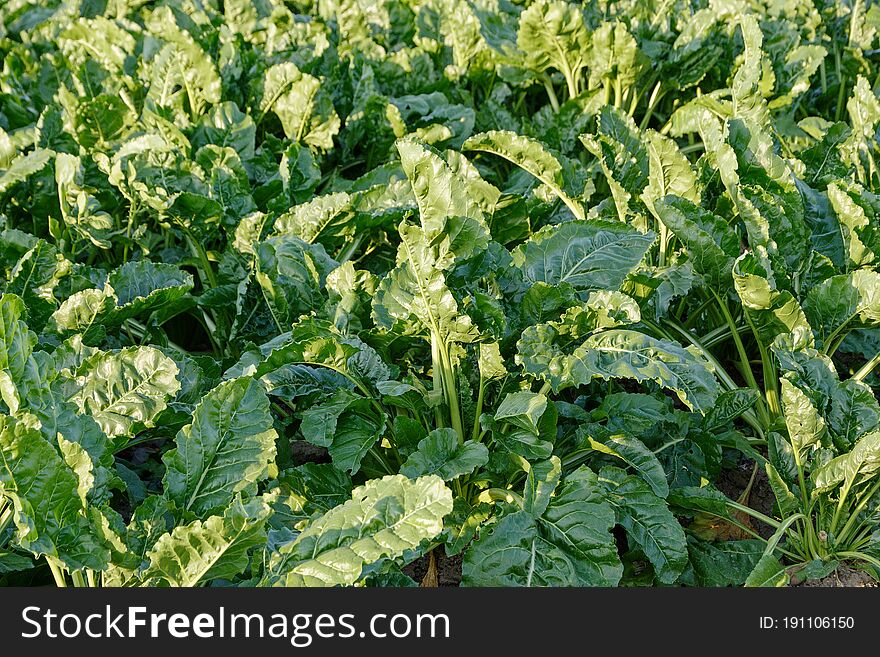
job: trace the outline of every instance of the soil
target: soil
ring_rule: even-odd
[[[814,580],[806,581],[799,585],[805,587],[880,587],[880,583],[873,579],[867,572],[850,567],[846,565],[841,565],[834,573],[820,580]]]
[[[438,587],[456,587],[460,585],[462,574],[462,554],[451,557],[446,556],[444,549],[440,546],[434,550],[437,573]],[[406,566],[402,571],[421,584],[428,570],[428,557],[425,556]]]
[[[330,462],[330,457],[326,448],[320,447],[303,440],[291,441],[291,452],[295,465],[301,465],[307,463],[325,463]]]
[[[751,477],[754,465],[753,461],[743,457],[735,468],[722,471],[715,485],[732,500],[737,500],[746,488]],[[746,505],[766,515],[773,517],[774,513],[775,498],[765,472],[762,468],[758,468]],[[755,531],[764,538],[769,538],[773,533],[773,528],[766,524],[754,519],[749,520]]]

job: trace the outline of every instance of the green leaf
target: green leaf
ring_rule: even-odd
[[[505,159],[526,171],[552,190],[568,207],[576,219],[583,220],[586,216],[582,205],[578,198],[583,195],[583,190],[574,189],[567,183],[562,165],[558,159],[546,149],[541,142],[509,131],[488,131],[471,137],[463,143],[463,150],[478,151],[494,154]]]
[[[880,258],[880,234],[876,227],[876,212],[872,206],[870,194],[858,185],[848,185],[842,181],[829,183],[827,190],[827,196],[835,215],[830,222],[829,232],[834,231],[835,240],[840,239],[848,263],[854,268],[875,264]]]
[[[580,135],[580,141],[597,159],[607,181],[618,219],[623,222],[629,221],[632,213],[641,211],[640,207],[631,205],[631,200],[641,196],[650,183],[650,158],[640,131],[631,117],[621,110],[607,104],[600,110],[597,123],[597,135],[584,134]]]
[[[797,579],[801,581],[808,580],[821,580],[835,572],[839,568],[840,562],[836,560],[831,560],[827,561],[820,559],[814,559],[805,565],[802,569],[798,570],[794,573]]]
[[[728,130],[707,110],[702,110],[699,114],[698,125],[705,147],[708,160],[717,170],[723,184],[745,226],[749,244],[756,253],[756,257],[763,264],[767,264],[770,251],[775,250],[776,244],[771,238],[769,224],[752,202],[742,193],[741,180],[738,170],[739,166],[736,152],[728,142]],[[772,152],[772,148],[765,144],[760,144],[764,152]]]
[[[255,277],[260,286],[261,293],[279,330],[284,331],[298,318],[323,301],[323,291],[327,275],[337,267],[338,263],[330,258],[321,244],[309,244],[293,236],[280,236],[265,240],[256,246]]]
[[[274,465],[276,432],[269,409],[269,401],[261,385],[253,379],[246,377],[224,382],[208,393],[196,407],[193,413],[193,422],[179,430],[175,440],[176,447],[162,456],[166,471],[163,480],[165,495],[181,509],[190,512],[203,519],[225,508],[239,491],[255,492],[257,483],[268,477],[270,467]]]
[[[153,347],[129,347],[114,353],[97,353],[83,362],[72,381],[78,389],[69,399],[76,404],[80,412],[90,414],[109,437],[130,435],[140,427],[151,427],[153,421],[166,407],[166,401],[180,389],[180,383],[177,379],[178,370],[173,361]]]
[[[114,323],[120,323],[124,320],[132,317],[143,316],[160,308],[171,305],[193,288],[193,276],[174,265],[153,263],[146,260],[128,262],[114,270],[108,275],[107,284],[116,297],[116,308],[113,313],[112,319]]]
[[[701,487],[691,486],[686,486],[671,489],[667,498],[669,506],[683,511],[690,515],[697,513],[708,513],[723,518],[728,517],[728,498],[718,490],[710,486]]]
[[[418,21],[420,36],[445,44],[451,48],[453,65],[449,68],[463,72],[479,55],[486,47],[480,32],[480,25],[475,15],[476,7],[463,0],[455,0],[440,2],[432,0],[419,9]]]
[[[763,128],[769,125],[770,119],[769,110],[761,92],[762,67],[764,55],[761,49],[763,42],[763,34],[756,17],[752,15],[744,15],[740,20],[740,26],[745,50],[742,62],[733,77],[732,84],[733,116],[743,118],[756,127]]]
[[[468,501],[460,497],[455,497],[452,511],[444,520],[444,530],[442,535],[445,539],[444,549],[447,556],[456,556],[469,546],[471,542],[492,514],[492,507],[486,503],[478,503],[472,506]]]
[[[301,500],[305,512],[309,515],[316,513],[322,514],[337,506],[342,504],[350,498],[352,487],[351,477],[346,473],[333,465],[328,463],[308,463],[284,471],[277,477],[282,489],[289,488],[291,492]]]
[[[731,273],[735,260],[740,254],[740,239],[724,219],[700,207],[687,199],[674,196],[667,196],[657,201],[655,209],[659,218],[683,244],[687,250],[689,260],[693,265],[695,270],[706,278],[707,282],[716,289],[723,289],[731,285]]]
[[[846,334],[841,331],[857,328],[880,326],[880,273],[866,269],[860,269],[848,274],[830,277],[811,289],[806,296],[803,307],[805,315],[824,343],[835,336]]]
[[[781,401],[791,444],[798,454],[809,448],[814,449],[820,446],[822,437],[825,432],[825,422],[807,396],[787,378],[783,377],[780,381],[781,385]]]
[[[712,408],[719,393],[719,385],[705,363],[688,351],[675,343],[656,339],[633,330],[613,329],[592,335],[575,348],[571,354],[567,354],[554,342],[560,335],[550,324],[526,328],[517,346],[517,362],[522,365],[526,373],[548,381],[556,391],[569,387],[585,385],[596,378],[607,379],[630,378],[639,381],[652,381],[672,391],[690,408],[704,414]]]
[[[488,246],[490,236],[481,205],[470,192],[470,182],[460,171],[453,167],[435,149],[413,139],[402,139],[397,142],[402,167],[411,184],[419,209],[421,225],[427,242],[437,249],[438,261],[445,262],[451,257],[466,258]]]
[[[21,298],[13,294],[3,294],[0,298],[0,369],[7,371],[12,378],[13,382],[20,381],[24,374],[28,359],[36,341],[36,336],[28,330],[26,323],[22,319],[26,309]]]
[[[523,54],[523,65],[539,74],[552,67],[559,71],[566,80],[570,98],[577,96],[581,71],[586,67],[589,50],[589,34],[582,11],[577,5],[560,0],[538,0],[520,14],[519,27],[517,35],[517,46]]]
[[[607,420],[606,427],[610,433],[629,433],[636,436],[640,436],[648,433],[657,426],[668,423],[675,424],[677,420],[671,405],[671,400],[662,396],[621,392],[604,396],[599,407],[590,414],[596,421]]]
[[[695,580],[693,585],[707,587],[719,587],[742,586],[761,558],[765,544],[759,540],[742,540],[707,542],[689,535],[688,540],[688,553]]]
[[[654,233],[643,234],[623,223],[599,221],[573,221],[556,226],[546,226],[514,251],[514,263],[521,268],[526,279],[532,283],[543,282],[553,285],[569,284],[581,293],[583,299],[590,290],[618,290],[626,276],[637,267],[654,240]]]
[[[80,63],[86,60],[95,60],[108,71],[117,73],[121,71],[125,63],[125,57],[133,52],[136,46],[135,37],[111,19],[99,15],[92,18],[77,18],[64,25],[64,29],[59,35],[58,44],[71,63]]]
[[[637,41],[630,33],[625,23],[619,20],[603,22],[592,34],[588,53],[589,79],[589,88],[596,88],[608,83],[613,83],[615,87],[626,89],[635,83],[640,71],[639,51]]]
[[[749,575],[744,584],[745,587],[781,587],[785,586],[789,583],[790,578],[785,566],[772,554],[765,554],[757,563],[752,571]]]
[[[253,216],[257,209],[244,165],[239,156],[232,148],[207,144],[197,151],[195,158],[196,162],[206,173],[206,181],[209,185],[208,196],[222,211],[219,220],[227,230],[239,224],[242,217]]]
[[[767,277],[768,273],[759,263],[756,255],[746,252],[736,260],[733,269],[734,287],[750,320],[754,325],[758,335],[764,345],[770,345],[778,335],[791,333],[798,329],[808,335],[812,334],[810,325],[797,299],[787,290],[778,291]]]
[[[199,118],[210,105],[221,102],[221,81],[213,62],[194,40],[188,38],[164,45],[155,55],[149,65],[149,86],[146,97],[147,107],[158,111],[166,110],[172,112],[176,120],[185,126],[191,121]]]
[[[98,537],[82,498],[78,493],[79,482],[76,475],[53,446],[36,429],[8,416],[0,416],[0,495],[9,499],[13,506],[13,523],[17,530],[12,543],[38,556],[44,555],[60,559],[69,569],[76,570],[86,567],[101,571],[108,563],[109,552]]]
[[[76,491],[85,506],[87,502],[87,496],[94,487],[95,479],[92,461],[88,453],[80,444],[66,440],[62,435],[58,435],[58,442],[59,450],[65,462],[76,476],[78,483]]]
[[[82,339],[90,344],[95,344],[95,338],[100,339],[105,332],[101,320],[110,315],[116,306],[116,295],[108,294],[105,290],[87,289],[75,293],[66,299],[50,317],[45,330],[51,332],[67,335],[74,332],[82,334]]]
[[[616,509],[618,523],[626,530],[627,534],[642,550],[653,565],[657,580],[665,585],[674,583],[687,565],[688,559],[686,538],[683,529],[670,511],[665,501],[653,493],[647,483],[639,477],[627,475],[615,468],[603,468],[599,476],[608,493],[608,500]]]
[[[143,581],[151,583],[156,579],[163,584],[178,587],[192,587],[202,585],[216,579],[230,580],[246,571],[249,563],[248,551],[266,543],[265,525],[271,509],[259,497],[243,503],[240,497],[236,497],[232,504],[225,509],[222,516],[213,514],[204,521],[198,520],[186,525],[179,525],[170,532],[160,536],[146,555],[149,560],[149,566],[140,576]]]
[[[665,471],[654,453],[649,449],[637,438],[623,434],[602,436],[598,440],[588,436],[587,440],[590,447],[596,451],[613,456],[621,460],[634,469],[637,473],[650,487],[654,494],[661,498],[665,498],[670,493]]]
[[[755,405],[759,397],[759,392],[749,388],[738,388],[736,389],[722,392],[717,398],[715,406],[707,413],[703,422],[703,428],[709,431],[729,428],[733,422],[745,412]]]
[[[80,158],[66,153],[58,153],[55,162],[55,179],[57,187],[62,218],[68,227],[100,248],[109,249],[111,245],[112,231],[114,227],[113,217],[101,208],[100,202],[83,183],[84,176]]]
[[[288,138],[303,143],[316,150],[329,150],[333,148],[333,138],[339,131],[340,121],[330,97],[322,87],[321,81],[308,73],[301,72],[293,62],[287,61],[270,67],[266,72],[259,97],[259,116],[257,124],[267,112],[272,111],[277,115]]]
[[[494,417],[496,421],[504,421],[536,435],[539,434],[539,422],[541,417],[547,409],[547,399],[544,395],[525,391],[521,391],[513,393],[508,393],[497,408]]]
[[[582,466],[565,479],[541,516],[537,517],[526,511],[519,511],[506,516],[479,537],[466,553],[463,564],[462,584],[466,586],[615,586],[619,581],[623,571],[611,530],[616,523],[613,509],[606,500],[603,488],[594,472]],[[534,504],[535,510],[539,510],[544,504]]]
[[[654,131],[646,131],[645,136],[645,144],[649,158],[649,183],[640,197],[651,212],[657,216],[656,203],[668,195],[689,201],[696,207],[700,202],[700,189],[696,177],[686,156],[681,153],[674,141]]]
[[[310,200],[321,181],[321,172],[314,156],[309,149],[303,147],[298,144],[291,144],[284,152],[279,170],[284,192],[288,199],[294,204],[301,204]]]
[[[360,579],[365,567],[381,559],[394,559],[439,534],[443,528],[443,518],[453,509],[452,494],[439,477],[431,475],[411,480],[402,475],[390,475],[355,488],[349,501],[332,509],[312,522],[291,542],[282,546],[270,558],[263,582],[276,586],[323,586],[352,585]]]
[[[5,292],[17,295],[22,298],[28,310],[29,326],[35,330],[40,330],[57,306],[54,291],[61,278],[69,272],[70,264],[58,251],[56,247],[41,239],[19,259],[13,268]]]
[[[35,567],[34,561],[27,557],[10,552],[0,551],[0,574],[24,571]]]
[[[312,367],[304,365],[288,364],[266,374],[260,378],[268,394],[291,401],[299,397],[307,397],[317,393],[321,394],[330,395],[340,389],[351,389],[355,386],[349,379],[333,370],[319,367]]]
[[[387,417],[385,413],[378,414],[370,400],[347,390],[339,390],[325,402],[304,411],[300,429],[306,439],[313,444],[327,448],[335,466],[340,469],[355,474],[360,470],[362,460],[370,450],[379,440],[387,428]]]
[[[485,445],[469,440],[460,445],[457,433],[451,429],[436,429],[419,442],[417,448],[400,468],[400,473],[412,479],[425,475],[432,474],[440,476],[444,481],[450,481],[462,475],[469,474],[488,461],[489,453]]]
[[[330,322],[309,317],[300,319],[289,332],[279,335],[257,348],[250,349],[244,353],[237,363],[226,371],[224,378],[233,378],[246,375],[261,377],[283,366],[295,364],[323,366],[355,379],[382,381],[392,378],[390,372],[373,349],[356,337],[341,334]]]
[[[772,463],[768,461],[764,463],[764,467],[779,510],[783,518],[787,517],[797,512],[800,506],[798,500]]]
[[[768,103],[769,109],[773,110],[788,106],[799,96],[810,89],[810,79],[822,64],[827,54],[827,50],[819,45],[801,45],[787,52],[785,58],[785,77],[778,81],[777,87],[778,91],[786,90]]]
[[[535,432],[495,421],[493,417],[484,413],[479,420],[484,431],[491,431],[495,442],[492,449],[490,466],[495,470],[499,469],[506,470],[508,463],[507,459],[512,457],[521,468],[523,459],[530,462],[549,459],[553,451],[553,443],[548,439],[556,436],[535,434]]]
[[[112,478],[113,460],[110,441],[91,416],[79,413],[76,404],[67,400],[68,381],[58,376],[56,360],[43,352],[36,352],[30,357],[24,378],[17,382],[21,397],[26,400],[28,414],[32,413],[39,421],[39,428],[47,441],[57,444],[70,467],[77,470],[80,495],[87,494],[91,503],[100,505],[111,497],[108,488]]]
[[[531,464],[524,487],[523,500],[523,510],[537,517],[542,516],[546,511],[562,476],[562,463],[558,456],[553,456],[549,459]]]
[[[72,104],[68,104],[68,112],[73,115],[73,126],[77,143],[87,149],[111,147],[118,140],[124,137],[136,120],[137,116],[121,97],[109,94],[99,94],[91,98],[81,99],[76,106],[75,113],[70,110]],[[58,153],[56,163],[60,160],[63,153]]]
[[[493,526],[483,530],[465,554],[462,573],[462,586],[512,587],[589,585],[594,582],[581,582],[573,562],[580,554],[571,557],[559,546],[544,539],[535,518],[527,511],[519,511],[504,517]],[[571,540],[564,543],[571,543],[574,550],[584,547]],[[609,578],[613,585],[618,578],[612,577],[598,581],[605,583]],[[595,547],[589,546],[584,550],[596,553]]]
[[[54,152],[50,150],[38,148],[25,155],[15,158],[11,164],[0,176],[0,196],[17,183],[25,180],[31,175],[38,172],[45,167],[54,156]]]
[[[827,421],[826,425],[830,432],[835,443],[839,448],[848,449],[861,436],[880,425],[880,406],[871,388],[859,381],[849,379],[837,384],[836,389],[832,389],[831,403],[826,415]]]
[[[348,221],[351,215],[351,196],[343,191],[314,197],[292,208],[287,212],[279,216],[274,223],[274,233],[281,235],[289,235],[297,237],[308,243],[314,243],[327,233],[331,233],[340,225],[344,226]]]
[[[847,155],[851,163],[855,167],[859,180],[863,181],[867,180],[866,169],[870,170],[873,165],[866,156],[869,151],[869,144],[874,143],[877,126],[880,121],[880,104],[869,81],[863,75],[858,75],[852,94],[846,105],[852,129],[851,134],[841,146],[841,151]]]
[[[773,346],[773,350],[786,373],[786,377],[810,398],[810,403],[822,413],[826,428],[835,446],[842,451],[848,451],[858,438],[876,428],[880,412],[880,407],[872,391],[864,383],[851,379],[840,382],[834,364],[830,358],[813,349],[800,347],[793,349],[780,339]]]
[[[237,152],[241,159],[246,161],[254,157],[256,129],[254,122],[251,116],[241,111],[235,102],[227,101],[215,106],[207,111],[194,131],[191,139],[194,151],[208,144],[231,148]]]
[[[499,344],[494,343],[480,343],[479,348],[479,353],[478,364],[480,375],[485,382],[503,378],[507,373],[503,358],[501,354]]]
[[[373,318],[378,325],[386,329],[395,329],[407,334],[427,335],[434,334],[442,340],[450,342],[472,342],[478,335],[469,316],[459,313],[458,303],[447,286],[444,275],[422,229],[400,224],[401,242],[397,257],[397,265],[380,283],[373,300]]]
[[[857,441],[850,452],[839,456],[827,462],[812,473],[811,477],[814,483],[814,495],[828,491],[841,484],[847,488],[853,486],[860,474],[863,481],[875,476],[880,468],[880,431],[875,431],[864,436]]]

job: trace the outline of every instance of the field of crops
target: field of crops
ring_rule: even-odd
[[[0,585],[124,586],[785,586],[854,574],[863,585],[880,578],[880,144],[880,6],[864,0],[280,0],[1,0],[0,16]]]

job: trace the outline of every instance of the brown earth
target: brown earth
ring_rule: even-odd
[[[798,586],[809,587],[880,587],[880,584],[866,572],[844,564],[839,567],[834,573],[820,580],[810,580],[802,583]]]
[[[752,475],[754,462],[743,457],[735,468],[722,471],[716,482],[716,487],[733,500],[737,500],[746,488]],[[746,505],[772,518],[774,514],[775,499],[764,469],[758,468]],[[765,538],[769,538],[773,533],[772,527],[755,519],[750,519],[750,524],[758,534]]]
[[[458,587],[461,581],[462,571],[462,554],[451,557],[446,556],[444,549],[440,547],[434,549],[437,581],[437,586],[444,587]],[[428,571],[429,558],[425,556],[406,566],[403,571],[417,582],[422,583]]]

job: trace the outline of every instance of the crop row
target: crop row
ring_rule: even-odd
[[[0,10],[0,583],[108,586],[409,586],[419,567],[435,582],[437,558],[461,563],[460,582],[466,586],[781,585],[825,577],[843,564],[880,579],[880,407],[875,393],[880,352],[880,176],[877,161],[880,8],[869,2],[775,2],[484,0],[4,0]],[[731,475],[745,468],[748,486],[730,487]],[[769,491],[770,504],[752,503],[755,486]]]

